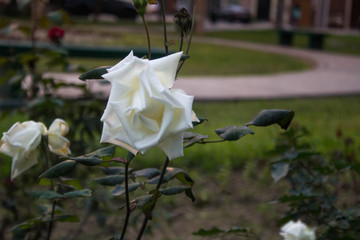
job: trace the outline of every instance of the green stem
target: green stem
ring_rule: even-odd
[[[179,52],[182,51],[183,45],[184,34],[182,29],[180,29],[180,41]]]
[[[120,240],[122,240],[124,239],[127,227],[130,216],[131,211],[130,208],[129,192],[128,187],[129,183],[128,182],[128,171],[130,162],[131,161],[127,160],[125,166],[125,186],[126,204],[126,214],[125,221],[122,232]]]
[[[151,48],[150,37],[148,27],[144,16],[141,16],[145,29],[147,38],[148,48],[148,59],[151,60]]]
[[[195,9],[194,7],[194,11],[192,19],[192,24],[188,42],[187,47],[185,54],[188,55],[189,52],[192,39],[194,27],[195,25]],[[177,76],[182,67],[185,62],[185,60],[182,60],[177,70],[176,75]]]
[[[56,204],[56,202],[57,201],[53,200],[52,205],[51,218],[49,224],[47,235],[47,240],[50,240],[51,235],[52,231],[53,223],[54,216]]]
[[[166,172],[167,167],[169,163],[169,158],[167,157],[165,161],[160,175],[159,180],[157,184],[156,189],[157,190],[159,189],[162,183],[164,176]],[[140,240],[145,230],[149,219],[145,216],[145,217],[142,224],[141,228],[138,235],[136,239],[139,240]]]
[[[50,151],[48,144],[48,139],[47,135],[43,135],[42,138],[42,142],[41,146],[44,157],[44,163],[46,170],[49,169]],[[50,240],[53,226],[53,222],[56,205],[56,201],[54,199],[52,202],[52,207],[51,216],[48,228],[47,235],[47,240]],[[54,191],[54,186],[53,181],[54,180],[50,179],[50,187],[49,187],[51,191]]]
[[[166,23],[166,19],[165,12],[166,12],[165,8],[165,4],[163,0],[160,0],[160,2],[162,9],[163,26],[164,34],[164,38],[165,54],[167,57],[168,53],[168,43],[167,36]]]

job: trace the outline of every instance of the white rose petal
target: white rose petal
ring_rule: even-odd
[[[121,146],[135,154],[139,151],[144,153],[153,147],[157,146],[166,153],[170,160],[183,155],[183,148],[182,143],[183,132],[187,129],[192,128],[192,109],[193,97],[185,94],[182,90],[176,89],[170,89],[174,83],[177,68],[182,52],[176,53],[159,59],[153,60],[141,59],[134,56],[132,51],[126,58],[107,71],[109,72],[101,77],[111,82],[111,89],[109,99],[103,115],[101,119],[104,123],[101,142],[108,142]]]
[[[37,163],[37,155],[36,150],[41,141],[41,136],[46,129],[42,123],[38,123],[33,121],[27,121],[22,123],[16,122],[5,134],[4,132],[0,142],[0,152],[12,157],[11,179],[13,179]]]
[[[315,229],[308,228],[305,224],[299,220],[296,222],[290,221],[285,225],[281,228],[281,232],[280,235],[284,236],[284,240],[315,240]]]
[[[51,151],[56,154],[61,155],[68,155],[71,153],[69,147],[70,143],[69,140],[64,137],[68,132],[69,130],[67,123],[64,120],[60,119],[55,119],[51,125],[50,124],[49,130],[45,133],[48,137],[48,144],[50,151]]]

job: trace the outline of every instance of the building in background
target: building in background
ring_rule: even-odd
[[[360,29],[360,0],[208,0],[207,8],[210,16],[210,13],[225,7],[230,4],[241,5],[249,10],[253,19],[257,21],[269,21],[274,23],[279,23],[279,19],[282,26],[291,26],[294,22],[295,13],[301,13],[296,25],[296,26],[307,28],[311,27],[318,28],[330,28],[353,29]],[[197,0],[188,0],[188,2],[193,2]],[[184,0],[176,0],[181,3]],[[297,7],[299,11],[296,10]]]

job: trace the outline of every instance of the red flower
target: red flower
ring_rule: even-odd
[[[50,40],[51,41],[57,44],[59,44],[63,38],[65,34],[65,33],[64,29],[58,27],[54,27],[50,29],[49,29],[48,33],[48,37]]]

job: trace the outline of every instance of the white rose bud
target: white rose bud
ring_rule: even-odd
[[[299,220],[296,222],[290,221],[285,225],[281,228],[281,232],[280,235],[284,236],[284,240],[315,240],[315,229],[308,228],[305,224]]]
[[[176,89],[170,89],[174,84],[177,67],[182,53],[182,51],[159,59],[153,60],[141,59],[134,56],[132,51],[128,56],[112,68],[108,69],[108,73],[101,76],[111,82],[111,90],[107,106],[101,119],[104,123],[101,142],[108,142],[125,148],[135,154],[139,151],[143,153],[156,146],[165,152],[169,159],[172,159],[183,155],[183,132],[187,129],[192,128],[192,119],[193,115],[192,110],[193,96],[186,95],[182,90]]]
[[[70,143],[69,140],[64,137],[68,132],[69,130],[67,123],[64,120],[60,119],[55,119],[51,125],[50,124],[49,130],[45,133],[48,137],[48,144],[50,151],[58,155],[68,155],[71,153],[69,147]]]
[[[41,123],[36,122],[32,121],[27,121],[22,123],[16,122],[5,134],[4,132],[0,142],[0,152],[12,157],[11,178],[12,180],[23,172],[31,167],[37,163],[37,154],[36,150],[41,141],[41,135],[46,131],[46,127]]]

